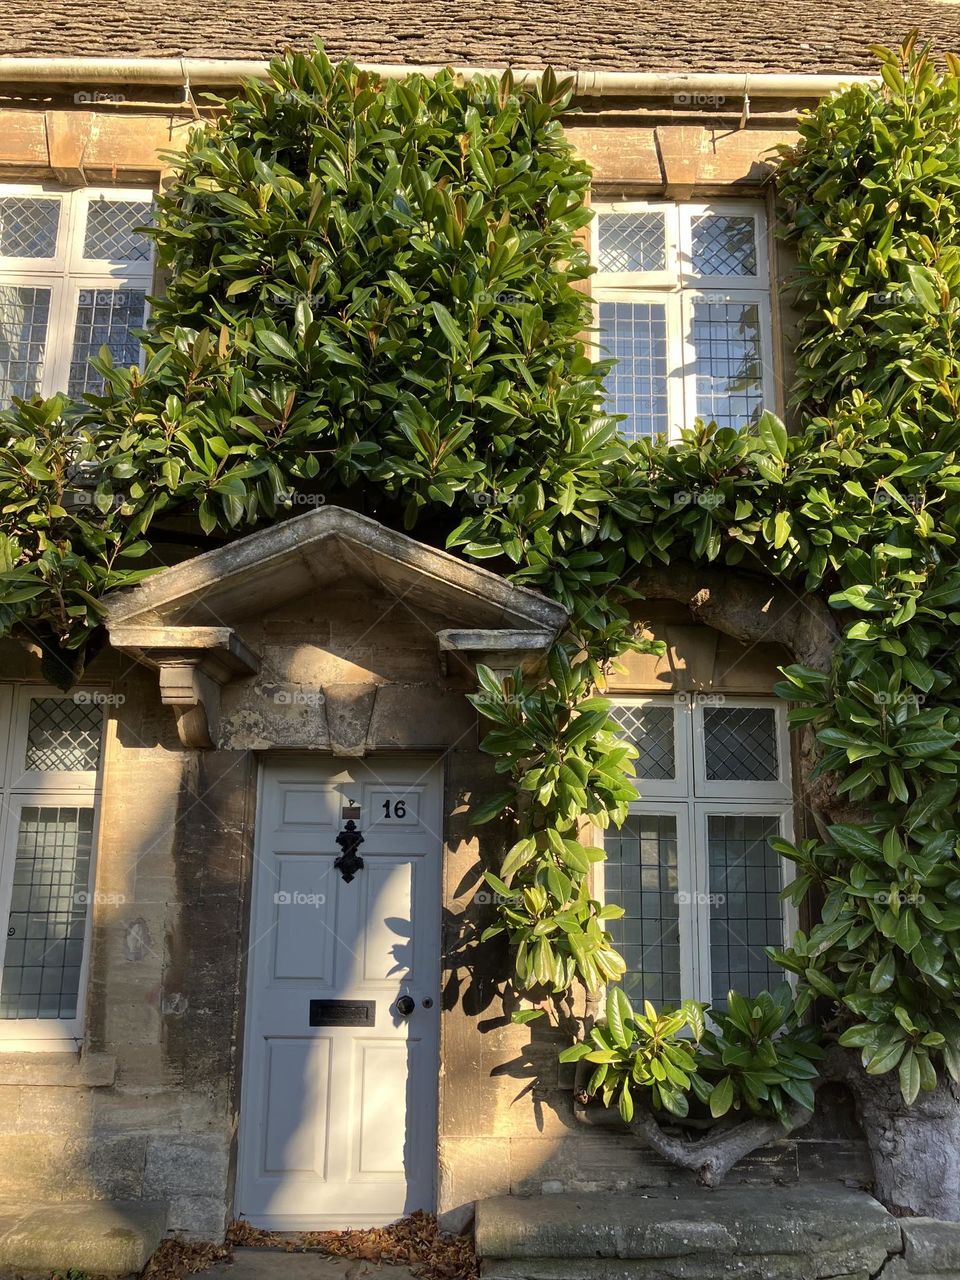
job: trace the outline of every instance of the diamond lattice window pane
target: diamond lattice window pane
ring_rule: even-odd
[[[771,709],[734,707],[705,708],[703,719],[704,726],[706,773],[707,780],[766,781],[779,781],[778,755],[775,711]]]
[[[758,268],[755,219],[748,216],[706,214],[692,218],[692,263],[694,273],[700,276],[756,276]]]
[[[99,765],[103,718],[101,707],[96,702],[67,698],[39,698],[31,700],[25,766],[29,772],[95,771]]]
[[[150,258],[151,247],[149,239],[134,229],[150,224],[152,207],[144,202],[100,199],[91,202],[88,208],[83,254],[84,258],[127,262],[146,261]]]
[[[599,307],[600,342],[603,356],[616,358],[617,362],[605,380],[607,412],[628,415],[618,426],[622,434],[631,439],[667,432],[669,427],[667,332],[666,307],[662,304],[601,301]]]
[[[50,289],[0,285],[0,408],[9,406],[14,396],[28,399],[39,391],[43,369],[49,318],[51,293]]]
[[[145,314],[146,294],[144,290],[130,289],[81,290],[78,301],[76,324],[68,387],[69,396],[78,397],[85,392],[100,393],[103,388],[103,378],[88,362],[104,345],[108,346],[116,365],[127,366],[137,364],[140,357],[140,343],[130,332],[142,326]]]
[[[602,272],[645,272],[662,271],[666,268],[665,217],[662,212],[598,214],[598,269]]]
[[[92,808],[30,806],[21,810],[0,997],[0,1018],[74,1018],[77,1012],[88,906],[94,813]]]
[[[672,706],[655,705],[633,706],[616,704],[611,709],[611,716],[624,730],[626,735],[638,749],[639,754],[636,764],[637,778],[651,780],[673,780],[675,775],[674,711]]]
[[[760,416],[763,405],[761,322],[759,304],[738,302],[711,302],[696,300],[693,304],[692,338],[695,351],[696,403],[697,415],[722,427],[738,428]]]
[[[61,202],[57,197],[0,197],[0,257],[42,259],[50,259],[56,257],[56,252]]]
[[[783,946],[783,906],[779,896],[782,885],[780,860],[768,841],[781,833],[778,818],[770,815],[742,816],[709,814],[707,820],[710,909],[711,994],[714,1007],[725,1008],[730,988],[748,996],[776,986],[784,975],[766,954],[764,948]]]
[[[606,902],[624,907],[624,917],[606,922],[613,941],[627,963],[623,986],[634,999],[648,999],[659,1005],[680,1003],[680,959],[677,820],[674,815],[652,815],[630,815],[619,831],[608,832],[605,838],[604,894]]]

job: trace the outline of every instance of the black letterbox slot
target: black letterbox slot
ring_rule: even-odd
[[[311,999],[309,1003],[309,1023],[310,1027],[327,1026],[371,1026],[375,1025],[376,1005],[375,1001],[356,1001]]]

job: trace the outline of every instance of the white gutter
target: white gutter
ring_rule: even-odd
[[[663,73],[581,70],[557,73],[559,78],[573,77],[577,98],[689,96],[696,106],[698,97],[820,99],[851,83],[879,84],[877,76],[848,74],[694,73]],[[269,64],[265,61],[195,58],[52,58],[0,57],[0,86],[16,83],[70,83],[94,88],[109,84],[177,85],[235,85],[245,78],[267,79]],[[385,79],[399,79],[415,72],[433,76],[442,69],[442,64],[430,65],[360,63],[356,65]],[[501,76],[504,67],[454,67],[457,74],[466,80],[488,75]],[[518,82],[539,80],[542,70],[513,69]]]

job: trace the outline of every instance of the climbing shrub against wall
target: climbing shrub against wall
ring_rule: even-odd
[[[309,500],[337,499],[446,545],[563,601],[572,619],[540,682],[482,674],[475,705],[492,726],[484,742],[505,783],[473,816],[514,830],[504,862],[487,879],[502,899],[498,928],[512,943],[515,985],[530,997],[521,1021],[560,1006],[580,983],[595,999],[609,986],[605,1015],[565,1056],[590,1062],[583,1088],[616,1103],[645,1141],[714,1182],[738,1155],[809,1117],[819,1078],[844,1078],[853,1089],[872,1145],[880,1195],[897,1210],[960,1217],[960,1168],[935,1162],[935,1151],[960,1148],[960,1112],[952,1088],[960,1073],[960,859],[957,852],[957,628],[959,617],[956,319],[960,303],[956,193],[960,179],[960,82],[954,62],[941,75],[911,43],[896,54],[879,49],[882,85],[847,89],[806,117],[779,179],[807,322],[799,349],[800,428],[793,436],[770,414],[736,432],[697,422],[677,444],[624,442],[601,406],[604,366],[585,350],[587,259],[579,242],[589,173],[572,154],[559,125],[571,93],[548,72],[536,87],[484,79],[463,86],[451,74],[386,83],[317,54],[275,60],[268,83],[250,84],[190,141],[152,232],[171,283],[149,319],[145,370],[114,368],[103,354],[104,393],[79,406],[56,400],[19,405],[4,417],[0,445],[0,626],[43,647],[52,676],[69,685],[99,634],[103,594],[154,568],[171,519],[193,521],[198,545],[279,518]],[[794,655],[781,687],[802,741],[805,838],[778,846],[798,867],[789,892],[811,921],[775,958],[799,983],[707,1016],[701,1006],[634,1012],[615,983],[624,971],[590,888],[590,865],[604,856],[589,832],[622,820],[632,795],[632,750],[617,737],[602,693],[611,664],[639,640],[630,614],[644,597],[683,601],[694,618],[743,641],[779,641]],[[662,1127],[693,1108],[751,1116],[748,1123],[698,1144]]]

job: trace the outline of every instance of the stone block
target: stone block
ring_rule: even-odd
[[[838,1274],[820,1268],[819,1260],[812,1258],[805,1261],[796,1255],[768,1255],[761,1258],[688,1257],[653,1260],[590,1259],[546,1258],[511,1260],[496,1259],[482,1262],[480,1270],[482,1280],[873,1280],[868,1270]],[[887,1280],[888,1271],[884,1270],[882,1280]]]
[[[897,1257],[890,1260],[882,1271],[882,1280],[960,1280],[960,1270],[952,1270],[944,1272],[918,1272],[911,1269],[903,1257]]]
[[[889,1255],[901,1251],[900,1225],[871,1196],[832,1184],[783,1188],[723,1187],[714,1191],[654,1188],[644,1194],[555,1195],[527,1198],[501,1196],[478,1204],[476,1232],[478,1254],[485,1260],[504,1259],[519,1264],[535,1259],[618,1260],[660,1264],[663,1275],[710,1276],[738,1275],[747,1280],[756,1270],[762,1278],[805,1276],[812,1260],[818,1268],[809,1275],[834,1276],[879,1271]],[[640,1268],[634,1275],[657,1274]]]
[[[0,1086],[41,1086],[57,1088],[77,1087],[81,1088],[107,1086],[114,1082],[116,1071],[116,1059],[111,1055],[100,1053],[85,1053],[80,1056],[68,1052],[7,1053],[0,1057]]]
[[[27,1133],[50,1132],[66,1136],[77,1135],[88,1131],[90,1127],[93,1103],[91,1091],[66,1088],[52,1088],[41,1086],[24,1086],[20,1091],[20,1111],[19,1128]]]
[[[66,1142],[63,1137],[51,1134],[15,1133],[0,1136],[0,1199],[18,1202],[26,1198],[42,1201],[54,1201],[63,1197],[63,1176]]]
[[[7,1134],[16,1131],[19,1125],[20,1105],[21,1090],[17,1087],[0,1086],[0,1134]]]
[[[141,1196],[147,1142],[145,1136],[100,1136],[93,1140],[90,1136],[68,1142],[64,1155],[65,1163],[64,1178],[66,1185],[65,1192],[69,1197],[98,1200],[135,1200]]]
[[[141,1271],[162,1238],[166,1224],[165,1208],[159,1204],[99,1201],[94,1203],[60,1203],[53,1205],[24,1207],[21,1212],[0,1217],[0,1270],[23,1272],[59,1272],[78,1271],[96,1275],[126,1275]]]
[[[440,1215],[448,1215],[444,1221],[469,1220],[475,1202],[484,1197],[501,1195],[509,1189],[509,1143],[501,1139],[489,1139],[443,1138],[439,1147],[439,1188],[438,1207]]]
[[[220,1195],[173,1195],[169,1196],[168,1219],[168,1231],[178,1237],[201,1241],[222,1242],[226,1231],[227,1219],[226,1188]]]
[[[929,1273],[960,1276],[960,1223],[942,1221],[929,1218],[903,1218],[900,1223],[904,1244],[904,1261],[911,1274]]]
[[[148,1140],[144,1176],[144,1195],[169,1200],[173,1194],[224,1198],[228,1174],[228,1142],[227,1138],[189,1141],[158,1137]]]

